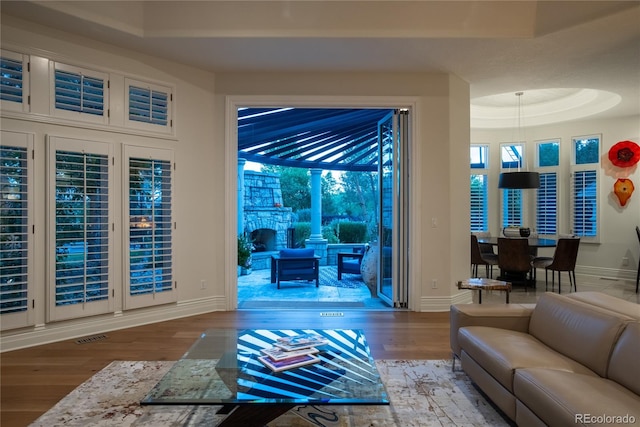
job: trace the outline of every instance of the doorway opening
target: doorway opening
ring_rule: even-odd
[[[241,107],[237,109],[238,125],[238,237],[249,243],[251,254],[249,263],[238,268],[237,291],[239,309],[292,307],[297,308],[406,308],[408,304],[408,193],[409,109],[381,108],[353,108]],[[284,281],[278,290],[274,282],[274,260],[282,249],[314,248],[314,255],[320,259],[319,286],[305,280]],[[342,264],[345,260],[360,263],[355,269]]]

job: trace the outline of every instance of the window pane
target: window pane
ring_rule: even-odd
[[[81,304],[94,301],[108,299],[108,271],[109,265],[108,254],[109,238],[108,215],[108,157],[104,155],[89,154],[80,152],[56,151],[56,290],[55,305]]]
[[[0,203],[0,215],[2,224],[0,238],[0,314],[14,313],[27,310],[28,260],[28,243],[27,156],[27,149],[23,147],[0,146],[0,174],[2,178],[2,183]]]
[[[579,236],[597,236],[597,172],[593,170],[574,172],[573,181],[573,233]]]
[[[82,74],[75,73],[59,70],[55,70],[55,107],[59,109],[84,113],[102,116],[104,108],[104,83],[102,79],[89,77]]]
[[[540,186],[537,192],[536,219],[536,229],[539,234],[545,234],[552,235],[557,233],[557,175],[554,171],[553,173],[540,173]]]
[[[168,94],[163,92],[151,90],[151,89],[132,86],[129,86],[129,120],[155,124],[166,126],[168,118]]]
[[[542,143],[538,143],[537,147],[538,149],[538,166],[541,167],[559,166],[559,142],[544,142]]]
[[[488,147],[483,145],[472,145],[470,148],[470,167],[476,169],[484,169],[488,168],[488,161],[487,163],[488,155]]]
[[[23,68],[22,61],[20,61],[2,57],[0,60],[1,75],[0,90],[0,99],[13,102],[22,103],[23,93]]]
[[[172,225],[171,210],[172,205],[171,182],[171,170],[169,161],[137,158],[131,158],[129,166],[129,199],[130,233],[129,237],[130,253],[130,296],[168,291],[172,290]]]
[[[501,168],[504,169],[514,168],[518,168],[522,167],[523,163],[522,155],[523,149],[521,144],[512,144],[508,145],[501,145]]]
[[[503,227],[512,226],[522,226],[522,190],[518,189],[503,189]]]
[[[591,137],[582,139],[578,138],[573,139],[575,154],[575,164],[584,164],[599,163],[599,137]]]
[[[470,192],[471,196],[470,205],[471,216],[470,227],[472,232],[483,231],[488,231],[487,193],[487,175],[471,175],[470,186]]]

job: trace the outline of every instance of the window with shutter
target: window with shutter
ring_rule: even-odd
[[[0,98],[3,110],[24,111],[28,111],[29,82],[28,73],[28,56],[5,50],[0,50],[0,57],[1,78],[0,83]]]
[[[109,167],[111,146],[108,144],[61,138],[50,137],[50,157],[52,194],[54,198],[51,208],[55,222],[52,232],[52,252],[55,256],[50,267],[53,286],[51,290],[51,320],[103,313],[110,309],[110,281],[111,255],[110,224],[111,220],[110,209],[111,172]]]
[[[472,144],[470,148],[470,166],[471,170],[470,183],[470,228],[472,232],[484,232],[488,231],[488,169],[489,165],[488,160],[489,146],[485,145]]]
[[[559,140],[552,140],[550,141],[541,141],[536,143],[536,162],[537,170],[540,174],[540,186],[536,191],[536,230],[539,235],[556,235],[558,231],[558,185],[559,163]]]
[[[29,303],[32,268],[31,264],[33,250],[32,233],[29,225],[32,221],[32,204],[33,170],[31,153],[33,149],[33,135],[15,132],[1,131],[2,145],[0,145],[0,214],[2,226],[0,233],[0,310],[2,330],[28,326],[34,323],[31,307]]]
[[[513,226],[522,226],[523,221],[522,214],[523,209],[522,202],[522,190],[518,189],[502,189],[502,227]]]
[[[600,135],[589,136],[572,138],[572,160],[570,184],[570,217],[571,233],[582,237],[584,241],[598,242],[599,238],[599,181]]]
[[[53,86],[53,110],[57,116],[79,120],[103,123],[107,123],[108,92],[107,87],[108,75],[104,73],[61,64],[55,62],[52,82]]]
[[[127,127],[136,128],[151,131],[169,133],[171,130],[172,120],[171,115],[172,91],[170,88],[162,86],[129,79],[125,79],[127,88],[126,108],[127,114],[126,123]]]
[[[125,304],[127,309],[166,303],[178,300],[174,291],[173,252],[172,183],[172,151],[129,146],[124,148],[128,174],[126,178],[128,199],[127,208],[129,214],[128,229],[128,293]]]

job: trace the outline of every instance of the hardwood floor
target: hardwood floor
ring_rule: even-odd
[[[450,357],[449,336],[449,313],[421,313],[405,311],[389,311],[345,310],[342,317],[321,317],[319,310],[283,311],[250,311],[218,312],[105,333],[106,338],[79,344],[74,340],[59,342],[0,354],[1,408],[0,426],[15,427],[27,426],[80,384],[114,360],[177,360],[190,346],[202,331],[211,328],[263,328],[267,329],[292,328],[338,328],[363,329],[375,359],[444,359]]]

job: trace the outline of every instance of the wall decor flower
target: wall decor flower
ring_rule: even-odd
[[[634,165],[640,161],[640,146],[633,141],[625,140],[617,143],[612,146],[608,153],[608,158],[615,166],[622,167],[629,167]]]
[[[621,206],[625,206],[627,202],[631,196],[635,188],[633,183],[630,179],[620,178],[614,184],[614,193],[618,199]]]

